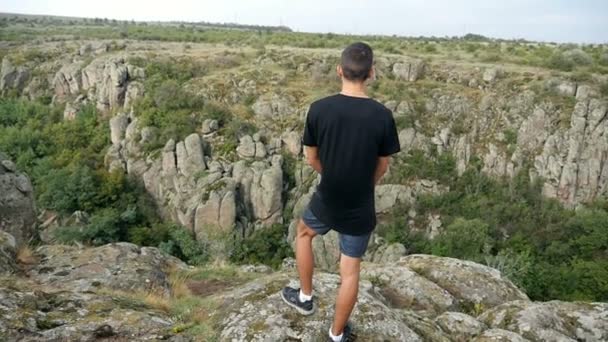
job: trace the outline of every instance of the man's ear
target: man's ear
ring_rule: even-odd
[[[367,79],[372,81],[376,80],[376,70],[374,66],[370,69],[369,75]]]
[[[341,78],[343,78],[343,71],[341,65],[337,65],[336,69],[337,75]]]

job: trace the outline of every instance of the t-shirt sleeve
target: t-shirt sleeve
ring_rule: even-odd
[[[385,123],[384,132],[379,148],[378,155],[383,157],[391,155],[400,151],[400,144],[398,135],[394,119],[391,112],[389,115]]]
[[[311,106],[308,112],[306,119],[303,137],[302,140],[302,144],[306,146],[317,146],[317,135],[316,128],[314,123],[314,119],[315,115],[313,107]]]

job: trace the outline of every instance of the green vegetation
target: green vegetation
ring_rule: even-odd
[[[231,261],[238,264],[265,264],[277,269],[281,264],[283,259],[287,257],[294,256],[291,247],[287,242],[285,236],[286,227],[276,224],[270,227],[254,231],[250,236],[246,237],[241,241],[237,241],[230,257]]]
[[[2,98],[0,102],[0,150],[16,161],[19,168],[29,174],[36,189],[37,201],[41,207],[53,210],[66,216],[79,209],[90,213],[90,221],[84,225],[61,227],[56,232],[57,239],[64,242],[78,241],[95,245],[118,241],[132,241],[145,245],[159,246],[168,252],[194,263],[199,263],[206,259],[205,252],[184,229],[163,224],[156,213],[156,208],[140,184],[126,177],[123,172],[107,172],[103,164],[105,149],[109,144],[107,120],[100,119],[94,107],[90,106],[83,107],[73,121],[63,121],[60,108],[22,100]]]
[[[460,177],[444,177],[446,173],[453,172],[451,167],[442,167],[439,158],[421,158],[420,152],[415,151],[403,160],[398,170],[413,170],[403,174],[408,177],[417,177],[415,170],[450,187],[449,192],[436,196],[423,196],[416,204],[415,226],[425,226],[429,214],[440,214],[444,229],[434,240],[425,239],[415,228],[407,225],[403,215],[408,211],[403,208],[396,208],[392,219],[385,225],[379,228],[379,232],[390,242],[401,242],[413,253],[430,253],[467,259],[488,264],[501,270],[516,283],[524,288],[529,296],[536,300],[560,299],[565,300],[589,300],[608,301],[608,255],[608,202],[600,201],[577,211],[564,208],[555,200],[544,198],[541,194],[540,183],[531,183],[528,176],[528,170],[524,169],[512,180],[495,180],[485,175],[477,168],[471,167]]]

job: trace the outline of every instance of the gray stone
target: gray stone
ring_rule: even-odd
[[[493,327],[513,331],[531,340],[548,341],[601,341],[608,340],[608,303],[591,303],[555,301],[545,302],[513,301],[493,308],[483,313],[478,319]]]
[[[18,172],[15,166],[10,160],[6,159],[0,153],[0,230],[10,234],[14,239],[18,248],[28,243],[35,236],[36,216],[36,209],[34,201],[33,189],[30,180],[25,174]]]
[[[184,270],[188,267],[176,258],[165,254],[155,247],[140,247],[130,243],[120,242],[93,248],[81,249],[73,246],[59,245],[48,245],[37,248],[35,252],[42,260],[30,272],[30,276],[41,284],[60,287],[65,290],[80,292],[90,291],[100,287],[129,291],[154,289],[166,293],[170,290],[169,280],[166,273],[169,269]]]
[[[121,143],[121,142],[125,137],[127,128],[129,124],[129,116],[123,113],[120,113],[110,119],[109,123],[110,127],[111,139],[112,144],[116,145]]]
[[[413,82],[423,77],[425,71],[426,65],[424,61],[419,59],[407,59],[400,62],[394,64],[392,71],[395,77],[396,78],[402,80]]]

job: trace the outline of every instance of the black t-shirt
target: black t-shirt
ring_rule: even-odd
[[[310,202],[310,210],[320,221],[341,233],[352,235],[362,235],[371,232],[376,224],[374,196],[374,176],[379,156],[388,156],[399,151],[400,146],[392,112],[380,103],[371,99],[355,97],[339,94],[316,101],[312,104],[307,116],[302,143],[307,146],[317,146],[322,169],[321,181]]]

